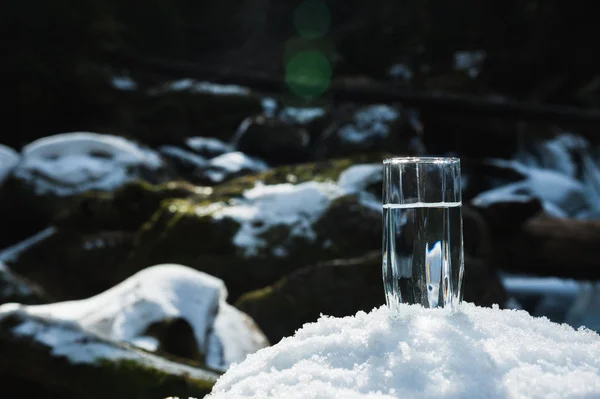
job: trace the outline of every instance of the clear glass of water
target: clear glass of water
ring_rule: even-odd
[[[383,278],[387,304],[394,309],[398,303],[419,304],[428,308],[446,307],[455,311],[462,300],[462,286],[464,273],[460,163],[459,158],[427,157],[410,157],[384,159],[383,208],[384,233],[383,238]]]

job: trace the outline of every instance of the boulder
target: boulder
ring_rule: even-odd
[[[87,398],[93,399],[116,398],[137,398],[142,399],[172,395],[202,397],[208,393],[221,373],[197,363],[183,364],[152,354],[129,345],[107,340],[83,329],[76,323],[57,320],[28,313],[24,306],[13,304],[0,305],[0,378],[3,382],[0,386],[0,393],[4,397],[40,396],[70,399]]]
[[[149,95],[141,99],[138,108],[138,130],[137,135],[150,145],[170,144],[175,140],[180,140],[194,136],[213,137],[227,142],[233,137],[240,124],[248,117],[260,114],[263,110],[262,97],[244,87],[195,81],[190,79],[185,79],[168,82],[150,90]]]
[[[246,120],[241,126],[236,137],[235,143],[238,149],[245,153],[262,158],[270,164],[275,165],[300,163],[309,161],[309,154],[310,134],[305,128],[274,118],[267,118],[263,116],[257,116]]]
[[[201,188],[187,184],[174,182],[155,186],[140,181],[129,183],[113,192],[90,192],[79,195],[68,202],[69,206],[53,215],[53,226],[42,230],[31,237],[0,252],[0,260],[4,261],[12,270],[43,286],[47,293],[58,300],[82,299],[97,294],[120,282],[117,278],[117,271],[126,258],[132,247],[136,231],[143,225],[158,208],[163,199],[184,198],[201,193]],[[7,239],[15,239],[10,236],[11,231],[6,231]]]

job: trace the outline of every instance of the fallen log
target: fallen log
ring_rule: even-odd
[[[492,257],[494,264],[497,268],[508,272],[546,276],[550,276],[583,280],[600,280],[600,221],[589,221],[570,219],[559,219],[541,215],[530,218],[515,230],[509,229],[502,231],[492,230]]]

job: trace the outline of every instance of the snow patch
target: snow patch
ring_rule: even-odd
[[[243,249],[247,256],[258,255],[258,249],[265,249],[269,243],[260,236],[274,226],[283,225],[290,229],[289,237],[302,237],[309,240],[315,239],[315,233],[311,226],[327,208],[333,199],[338,197],[342,192],[335,183],[307,182],[295,185],[289,183],[273,185],[266,185],[258,184],[253,188],[244,192],[243,199],[236,204],[219,209],[212,214],[213,219],[230,218],[237,221],[241,226],[233,241],[235,245]],[[278,256],[282,256],[281,249]]]
[[[210,160],[207,166],[207,170],[203,173],[215,183],[220,183],[230,176],[245,171],[254,173],[264,171],[268,169],[268,166],[262,161],[251,157],[241,152],[237,151],[223,154]]]
[[[384,138],[388,136],[390,132],[390,123],[394,122],[399,116],[399,112],[394,108],[387,105],[373,105],[363,108],[354,115],[353,123],[342,126],[339,130],[338,134],[344,140],[351,143],[361,143],[376,138]]]
[[[220,140],[215,138],[201,137],[190,137],[185,140],[186,145],[192,149],[196,152],[202,155],[210,158],[216,156],[226,153],[235,151],[234,147]]]
[[[137,84],[131,77],[125,76],[114,76],[111,82],[113,87],[119,90],[124,91],[135,91],[137,88]]]
[[[288,123],[307,124],[320,117],[326,114],[324,108],[316,107],[301,108],[299,107],[286,107],[281,111],[280,118],[283,121]]]
[[[405,64],[399,63],[400,64],[395,64],[390,67],[388,71],[388,75],[393,78],[402,78],[406,80],[410,80],[412,79],[414,74],[413,73],[411,69]]]
[[[20,155],[16,151],[9,147],[0,144],[0,185],[9,176],[20,161]]]
[[[111,190],[137,177],[139,168],[158,169],[163,165],[161,158],[154,152],[144,149],[136,144],[121,137],[84,132],[58,134],[34,141],[23,148],[23,157],[15,172],[15,176],[31,183],[39,194],[50,192],[57,195],[70,195],[92,189]]]
[[[192,326],[199,349],[205,354],[207,364],[214,368],[225,368],[234,362],[238,362],[244,359],[246,355],[268,345],[268,341],[248,316],[232,308],[226,301],[227,291],[222,280],[209,275],[181,265],[170,265],[164,264],[145,269],[105,292],[88,299],[43,305],[24,307],[23,311],[28,314],[52,320],[76,323],[85,331],[95,334],[105,339],[126,342],[148,349],[154,346],[145,335],[147,328],[153,323],[172,318],[182,317]]]
[[[250,89],[235,85],[228,85],[215,83],[204,81],[197,81],[193,79],[180,79],[167,84],[158,92],[181,91],[189,91],[193,93],[205,93],[219,95],[240,95],[244,96],[250,94]]]
[[[293,336],[247,357],[245,361],[230,368],[217,382],[207,399],[235,398],[244,399],[286,398],[291,399],[342,398],[346,399],[443,398],[495,399],[504,398],[588,398],[600,396],[600,336],[588,330],[575,330],[568,326],[553,323],[544,318],[534,318],[524,311],[481,308],[465,302],[456,314],[443,309],[426,309],[419,306],[400,305],[397,315],[384,306],[369,313],[359,312],[353,317],[336,318],[323,316],[315,323],[306,324]]]
[[[478,51],[458,51],[454,53],[454,66],[455,70],[459,70],[466,71],[469,75],[473,79],[478,76],[487,56],[485,51],[480,50]]]

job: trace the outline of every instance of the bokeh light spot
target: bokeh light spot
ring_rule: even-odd
[[[331,14],[326,4],[321,0],[305,0],[299,5],[294,14],[294,24],[299,36],[307,38],[316,38],[324,36],[328,32],[331,21]]]
[[[291,58],[286,66],[286,82],[291,91],[296,95],[307,98],[316,98],[325,92],[328,88],[330,84],[332,75],[332,69],[329,61],[322,53],[315,51],[304,51],[298,53]]]

